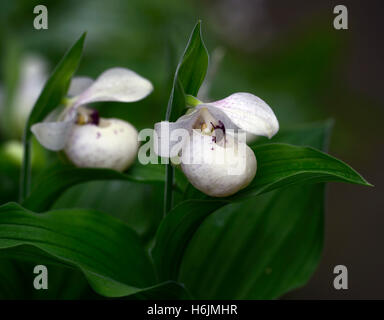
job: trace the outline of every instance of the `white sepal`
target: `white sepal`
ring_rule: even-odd
[[[41,145],[48,149],[53,151],[57,151],[62,150],[65,146],[72,128],[74,125],[74,119],[58,122],[43,122],[34,124],[31,128],[31,130]]]
[[[256,135],[265,136],[269,138],[276,134],[279,129],[279,123],[273,111],[263,100],[252,94],[239,92],[231,95],[224,99],[209,103],[209,105],[220,110],[238,127],[245,131]],[[208,106],[209,111],[213,114],[213,108]]]
[[[123,68],[111,68],[102,73],[92,84],[92,85],[77,97],[76,104],[81,105],[94,102],[108,101],[125,102],[132,102],[140,100],[144,98],[152,92],[153,88],[152,83],[131,70]]]

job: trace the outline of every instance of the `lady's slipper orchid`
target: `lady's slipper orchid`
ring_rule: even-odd
[[[198,104],[191,112],[181,117],[175,122],[164,121],[156,124],[155,128],[157,139],[155,146],[156,152],[159,156],[173,158],[179,156],[180,167],[192,185],[204,193],[214,197],[222,197],[229,196],[248,186],[255,176],[257,165],[256,158],[253,152],[246,144],[245,132],[270,138],[277,133],[279,126],[277,118],[271,108],[261,99],[249,93],[235,93],[224,99],[215,102]],[[179,139],[180,135],[182,139],[180,143]]]
[[[31,129],[38,140],[45,148],[55,151],[64,150],[69,160],[79,167],[89,167],[108,168],[123,171],[132,164],[136,156],[138,147],[137,131],[130,123],[117,119],[105,119],[99,117],[98,111],[84,107],[85,104],[104,101],[133,102],[145,98],[153,89],[152,84],[146,79],[130,70],[122,68],[113,68],[104,72],[94,81],[89,78],[82,77],[73,79],[68,93],[70,97],[67,101],[64,111],[57,109],[52,112],[43,122],[33,125]]]

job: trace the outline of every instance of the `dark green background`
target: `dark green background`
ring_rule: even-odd
[[[345,1],[349,12],[349,29],[337,31],[333,27],[333,8],[337,3],[333,1],[267,1],[235,0],[211,1],[119,0],[45,1],[6,1],[0,2],[0,53],[3,58],[11,43],[16,43],[22,53],[29,52],[40,54],[48,60],[52,69],[65,51],[84,30],[88,32],[83,58],[77,74],[95,77],[105,69],[115,66],[131,68],[152,81],[156,90],[148,99],[132,104],[100,104],[101,115],[125,118],[139,128],[150,127],[163,118],[175,67],[191,29],[198,18],[202,19],[203,35],[210,54],[219,46],[225,54],[213,82],[210,97],[213,101],[239,91],[251,92],[266,100],[276,113],[282,127],[333,118],[335,122],[329,153],[346,161],[374,185],[374,189],[342,184],[331,184],[327,191],[325,250],[320,266],[307,286],[288,294],[285,298],[383,298],[383,270],[384,261],[382,246],[384,239],[382,228],[384,220],[381,180],[383,176],[383,122],[384,118],[382,84],[384,47],[381,40],[383,29],[381,19],[382,5],[380,1]],[[109,192],[108,197],[115,198],[114,213],[131,221],[135,220],[133,209],[146,212],[155,225],[160,217],[156,206],[162,202],[162,196],[152,187],[141,185],[133,191],[128,182],[92,183],[86,186],[91,191],[82,196],[85,186],[77,186],[68,191],[57,203],[57,207],[64,207],[68,201],[82,207],[96,207],[109,212],[110,202],[94,202],[114,186],[122,195],[129,191],[138,194],[123,201],[119,193]],[[2,189],[0,199],[2,203],[15,197],[14,184],[17,168],[10,168],[0,174]],[[349,272],[349,291],[337,291],[333,289],[333,267],[338,264],[347,265]],[[49,12],[49,30],[33,30],[33,6],[45,3]],[[145,198],[157,193],[158,200],[147,206]],[[138,225],[136,230],[143,235],[154,233],[152,229],[142,231]],[[4,81],[3,66],[0,83]]]

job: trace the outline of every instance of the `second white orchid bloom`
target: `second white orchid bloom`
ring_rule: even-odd
[[[138,148],[137,130],[128,122],[117,119],[108,119],[100,118],[97,110],[86,108],[86,104],[105,101],[130,102],[141,100],[151,93],[153,89],[152,83],[131,70],[123,68],[113,68],[105,71],[94,81],[88,77],[73,78],[68,94],[70,98],[64,110],[57,109],[48,116],[43,122],[33,125],[31,129],[39,142],[46,148],[53,151],[63,150],[70,161],[79,167],[86,167],[109,168],[124,172],[135,160]]]
[[[191,112],[181,117],[175,122],[164,121],[156,124],[155,129],[158,140],[155,146],[156,152],[159,156],[172,158],[178,155],[181,169],[193,186],[207,195],[215,197],[223,197],[230,196],[249,185],[256,175],[257,163],[254,153],[245,143],[245,132],[270,138],[277,133],[279,126],[277,118],[271,108],[261,99],[249,93],[235,93],[224,99],[215,102],[198,104]],[[183,131],[187,133],[187,139],[179,139]]]

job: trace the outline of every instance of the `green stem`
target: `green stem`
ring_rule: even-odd
[[[22,164],[20,181],[19,202],[21,203],[25,199],[29,192],[30,184],[30,175],[31,165],[30,161],[31,155],[31,142],[29,138],[25,134],[24,140],[25,138],[24,147],[23,160]]]
[[[199,100],[195,97],[191,95],[187,95],[185,96],[186,104],[186,105],[192,107],[196,107],[198,105],[203,103],[203,102]]]
[[[172,209],[173,201],[173,191],[174,173],[174,169],[173,167],[170,163],[166,165],[166,178],[165,182],[166,186],[164,196],[164,210],[163,214],[165,218],[168,212]]]
[[[175,169],[170,163],[166,165],[165,182],[164,204],[163,216],[164,215],[165,217],[172,208],[173,204],[173,194],[174,176],[175,172],[174,171]],[[202,102],[195,97],[191,95],[186,95],[185,98],[185,102],[187,106],[194,107],[202,103]]]

